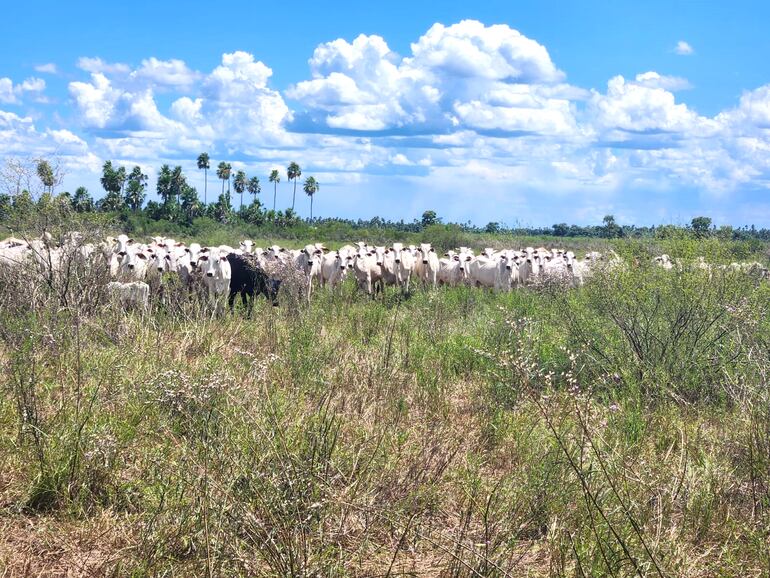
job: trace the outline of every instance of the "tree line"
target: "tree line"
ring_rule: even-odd
[[[222,160],[216,167],[216,176],[221,182],[221,190],[215,202],[208,203],[208,172],[212,167],[210,155],[205,152],[199,155],[196,161],[198,169],[204,171],[204,184],[203,201],[199,196],[197,189],[189,184],[181,166],[161,165],[156,182],[156,192],[161,201],[150,201],[143,207],[146,196],[148,178],[137,165],[129,174],[124,167],[114,167],[111,161],[105,161],[101,183],[107,195],[93,205],[93,210],[117,212],[127,209],[133,212],[144,210],[147,216],[156,220],[185,221],[190,222],[197,217],[206,216],[224,224],[236,218],[257,224],[266,220],[297,219],[295,210],[297,182],[302,174],[301,166],[293,161],[286,168],[287,179],[293,183],[292,206],[284,212],[276,211],[278,183],[282,180],[278,169],[272,169],[267,180],[273,185],[273,198],[272,209],[268,210],[258,197],[262,190],[260,179],[256,174],[250,177],[242,170],[234,171],[231,163]],[[301,187],[310,200],[310,214],[313,219],[313,201],[321,185],[313,176],[308,176]],[[77,207],[86,202],[87,191],[80,187],[73,198],[78,198]],[[232,205],[232,192],[239,196],[239,206],[237,212]],[[244,206],[244,192],[252,195],[252,201]]]
[[[201,201],[197,189],[190,184],[181,166],[161,165],[154,188],[160,201],[148,200],[149,179],[140,166],[135,166],[129,171],[127,167],[116,165],[110,159],[104,162],[100,179],[105,194],[96,201],[86,187],[78,187],[73,194],[66,191],[55,196],[61,202],[69,203],[74,211],[81,213],[141,213],[151,219],[190,224],[197,217],[209,217],[221,223],[227,223],[237,219],[256,224],[266,221],[295,221],[298,217],[295,210],[297,183],[302,175],[300,164],[293,161],[286,168],[287,179],[293,183],[291,208],[276,212],[278,182],[282,181],[279,169],[273,169],[267,178],[273,186],[273,207],[269,211],[258,197],[262,190],[260,179],[255,175],[249,177],[244,170],[233,170],[231,163],[222,160],[216,168],[216,177],[221,180],[221,190],[215,202],[208,203],[208,172],[211,167],[211,158],[205,151],[197,157],[197,168],[204,171],[204,195]],[[0,215],[14,209],[29,208],[37,202],[48,203],[54,198],[54,188],[62,182],[63,174],[58,163],[53,164],[46,159],[8,159],[0,176],[0,182],[7,192],[0,194]],[[310,200],[310,214],[313,219],[313,202],[321,184],[311,175],[302,182],[302,189]],[[232,205],[232,192],[240,197],[237,211]],[[251,194],[252,200],[244,205],[244,193]],[[35,183],[35,174],[40,183]]]
[[[66,191],[55,195],[53,190],[62,183],[64,173],[57,160],[8,158],[0,169],[0,186],[6,190],[0,193],[0,222],[28,214],[55,202],[66,206],[77,213],[101,213],[121,215],[124,222],[132,216],[157,221],[163,221],[189,227],[197,218],[207,218],[219,223],[230,224],[244,223],[258,226],[268,224],[281,228],[292,227],[302,222],[295,210],[297,183],[302,175],[302,168],[293,160],[286,168],[286,179],[292,183],[292,204],[284,211],[276,210],[278,184],[282,181],[279,169],[272,169],[267,180],[273,186],[272,208],[268,210],[259,197],[262,189],[259,177],[254,175],[250,177],[242,170],[233,171],[231,163],[222,160],[216,167],[216,176],[222,183],[215,202],[208,203],[208,172],[212,167],[209,153],[203,152],[197,158],[197,168],[204,171],[204,192],[202,201],[195,187],[189,184],[181,166],[162,165],[158,173],[155,190],[160,200],[147,202],[149,179],[138,165],[129,170],[108,160],[104,162],[100,182],[106,194],[96,201],[85,187],[78,187],[73,194]],[[770,241],[770,229],[748,226],[735,228],[730,226],[714,227],[710,218],[703,216],[694,217],[688,225],[639,226],[618,224],[613,215],[605,215],[601,225],[581,225],[557,223],[548,227],[510,226],[494,221],[480,227],[470,222],[445,224],[464,233],[483,233],[499,235],[606,238],[641,237],[668,238],[691,237],[697,238],[716,237],[727,240],[753,240]],[[377,217],[366,219],[313,218],[313,200],[321,186],[313,176],[308,176],[301,187],[310,200],[310,218],[303,221],[309,224],[346,227],[355,230],[390,230],[394,232],[419,232],[430,226],[445,225],[434,210],[425,210],[420,219],[392,221]],[[236,211],[232,205],[232,191],[239,196],[239,207]],[[244,205],[243,193],[252,195],[252,201]]]

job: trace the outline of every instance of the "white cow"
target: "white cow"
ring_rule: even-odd
[[[566,285],[572,284],[573,280],[573,275],[572,268],[568,263],[566,259],[562,257],[557,257],[544,261],[542,268],[542,277],[546,280],[551,282],[562,283]]]
[[[120,255],[127,252],[135,243],[133,239],[124,234],[120,234],[115,240],[114,252]]]
[[[472,258],[470,255],[464,255],[454,254],[449,257],[446,257],[439,260],[439,272],[437,278],[440,285],[456,286],[465,282],[468,277],[468,272],[469,264]]]
[[[24,263],[30,255],[30,248],[25,244],[23,245],[15,245],[4,247],[0,247],[0,265],[5,265],[9,266],[20,265]]]
[[[348,272],[353,267],[351,258],[347,256],[343,256],[340,252],[336,252],[323,255],[318,278],[320,286],[328,286],[334,288],[344,279]]]
[[[214,306],[213,314],[217,314],[224,310],[224,300],[229,295],[230,283],[232,276],[231,266],[227,258],[227,253],[221,253],[217,250],[210,250],[198,258],[198,266],[201,271],[203,283],[209,298],[209,302]]]
[[[574,286],[582,286],[592,273],[590,261],[582,260],[574,260],[571,266]]]
[[[670,270],[674,268],[674,264],[671,259],[669,255],[663,253],[662,255],[655,257],[653,261],[655,265],[660,267],[666,270]]]
[[[504,250],[496,253],[495,258],[501,260],[500,271],[500,282],[497,290],[509,291],[522,285],[521,272],[521,263],[524,259],[519,252],[512,250]]]
[[[508,265],[508,260],[504,256],[492,259],[482,256],[474,258],[470,263],[469,268],[469,277],[471,284],[477,287],[487,287],[499,291],[503,291],[508,289],[508,284],[506,280],[506,276],[510,276]]]
[[[398,284],[397,266],[395,260],[395,254],[390,249],[383,246],[374,246],[374,253],[376,260],[376,264],[380,269],[380,277],[383,284],[390,286]]]
[[[131,248],[129,251],[119,254],[119,264],[116,276],[122,280],[131,281],[140,281],[144,279],[149,261],[149,253],[138,248]]]
[[[290,252],[293,256],[295,265],[301,272],[307,285],[307,297],[309,301],[312,292],[313,279],[318,280],[320,276],[322,257],[323,259],[323,250],[319,247],[315,245],[306,245],[303,249],[295,252]]]
[[[134,307],[142,311],[146,310],[148,306],[150,289],[148,284],[143,282],[129,282],[125,283],[113,281],[107,284],[106,288],[111,300],[118,303],[125,308],[130,308]]]
[[[197,261],[192,260],[189,253],[187,253],[179,258],[176,263],[176,271],[182,285],[189,288],[193,279],[193,275],[194,271],[197,266]]]
[[[0,249],[5,249],[19,247],[27,247],[29,243],[25,240],[13,237],[8,237],[0,242]]]
[[[541,262],[540,258],[531,253],[527,252],[524,257],[520,259],[518,266],[519,272],[519,283],[522,285],[533,283],[540,275]]]
[[[253,241],[247,239],[240,242],[239,247],[245,254],[250,254],[254,252],[254,245]]]
[[[267,248],[266,252],[266,256],[268,261],[274,261],[276,260],[286,264],[292,257],[288,250],[277,245],[272,246]]]
[[[378,288],[382,289],[382,266],[377,264],[377,258],[373,251],[367,251],[361,248],[356,254],[353,260],[353,272],[357,280],[359,288],[367,292],[367,294],[374,296]]]
[[[403,291],[408,292],[411,277],[413,273],[415,265],[415,257],[413,252],[408,248],[404,248],[402,243],[394,243],[392,249],[396,275],[396,281]]]
[[[169,251],[164,248],[156,248],[151,254],[149,258],[147,276],[152,277],[162,276],[164,273],[177,272],[178,266],[178,261],[173,250]]]
[[[31,257],[32,261],[37,267],[40,272],[46,275],[57,273],[61,270],[61,266],[65,256],[63,249],[52,246],[52,240],[44,237],[38,239],[34,239],[29,242],[27,254]]]
[[[419,267],[420,277],[423,283],[428,285],[433,288],[437,288],[438,274],[440,268],[439,259],[430,243],[422,243],[417,250],[416,256],[417,260],[421,262],[421,267]]]

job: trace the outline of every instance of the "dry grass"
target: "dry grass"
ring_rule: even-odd
[[[770,430],[768,426],[766,286],[730,284],[743,305],[723,314],[716,297],[726,288],[684,276],[675,283],[652,275],[640,286],[632,278],[571,292],[527,291],[501,296],[463,288],[416,294],[403,302],[394,292],[375,302],[347,287],[335,295],[318,294],[310,304],[289,300],[278,309],[258,300],[252,321],[237,313],[213,320],[184,294],[170,290],[148,315],[122,313],[96,302],[61,300],[61,292],[42,290],[33,306],[18,287],[35,279],[4,278],[0,321],[3,394],[0,398],[0,575],[391,576],[760,576],[769,574]],[[606,312],[636,320],[635,330],[656,336],[635,358],[623,329]],[[657,348],[671,329],[669,311],[680,343],[710,343],[708,347],[670,351]],[[711,325],[680,325],[681,311],[698,320],[718,319]],[[645,309],[658,295],[667,307]]]

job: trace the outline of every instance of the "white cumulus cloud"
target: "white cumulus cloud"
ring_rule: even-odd
[[[141,67],[132,73],[133,77],[147,81],[155,86],[172,87],[189,87],[198,77],[197,73],[189,69],[182,60],[174,59],[163,61],[151,56],[151,58],[142,61]]]
[[[666,82],[661,82],[665,77],[650,72],[637,76],[636,81],[628,81],[619,75],[609,80],[606,94],[595,93],[589,102],[589,120],[599,132],[617,130],[629,133],[682,133],[699,132],[708,128],[711,123],[688,108],[686,104],[676,102],[674,94],[665,88]]]
[[[128,65],[121,63],[108,63],[97,57],[82,57],[78,59],[77,64],[78,68],[91,73],[123,74],[127,74],[130,70]]]
[[[415,133],[457,129],[465,122],[469,127],[490,130],[558,133],[573,123],[571,108],[564,99],[550,98],[543,89],[561,83],[564,77],[551,60],[546,48],[506,25],[487,26],[477,21],[467,20],[450,26],[435,24],[411,46],[412,55],[402,58],[395,54],[382,37],[361,35],[351,42],[339,39],[318,46],[309,62],[312,79],[297,83],[286,92],[290,97],[301,102],[314,122],[330,128],[369,131],[400,129]],[[502,106],[497,102],[508,99]]]
[[[683,40],[679,40],[674,48],[674,52],[679,55],[690,55],[694,54],[694,50],[692,46],[687,42]]]
[[[15,84],[10,78],[4,77],[0,79],[0,103],[9,104],[18,104],[25,95],[32,95],[39,99],[46,87],[45,80],[34,77],[27,78],[21,84]]]
[[[505,25],[484,26],[480,21],[466,20],[448,27],[436,23],[412,46],[413,58],[406,61],[415,68],[444,72],[448,76],[456,78],[500,80],[528,83],[561,81],[564,75],[553,64],[545,47]]]
[[[58,69],[56,63],[45,63],[34,66],[34,70],[41,73],[52,74],[58,74]]]
[[[674,92],[678,91],[692,89],[691,83],[685,78],[674,76],[662,75],[653,71],[643,73],[639,74],[635,77],[636,84],[649,88],[658,88]]]
[[[142,148],[138,139],[153,139],[145,149],[145,155],[155,155],[159,150],[178,151],[197,148],[206,143],[252,143],[289,141],[283,126],[291,114],[280,93],[267,86],[273,70],[247,52],[224,53],[221,64],[208,74],[190,69],[184,61],[176,59],[162,60],[152,57],[146,59],[135,69],[122,65],[107,64],[97,58],[80,60],[80,68],[91,71],[90,81],[74,81],[69,84],[69,91],[75,103],[83,127],[89,130],[110,131],[112,136],[101,135],[101,144],[116,153],[139,154]],[[171,93],[176,96],[164,112],[155,96],[160,92]]]

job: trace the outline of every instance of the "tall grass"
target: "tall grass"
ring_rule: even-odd
[[[501,295],[464,287],[402,296],[393,291],[374,301],[357,293],[353,285],[275,308],[259,300],[251,320],[240,311],[214,320],[179,289],[169,288],[148,314],[123,312],[105,305],[97,277],[79,276],[63,294],[35,273],[2,275],[0,321],[2,376],[0,402],[0,566],[6,572],[132,575],[285,576],[757,576],[770,574],[768,547],[770,488],[770,430],[768,286],[743,276],[692,269],[671,273],[643,267],[596,275],[586,287],[567,291],[547,287]]]

